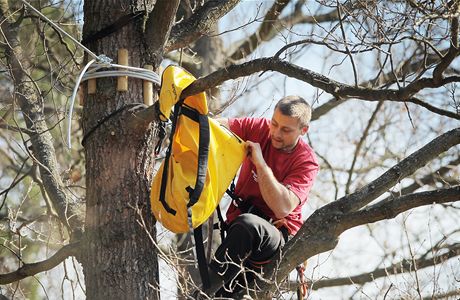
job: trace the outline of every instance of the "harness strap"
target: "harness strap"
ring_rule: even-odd
[[[204,289],[208,289],[210,286],[210,281],[208,269],[206,259],[203,240],[202,231],[202,225],[201,225],[196,228],[193,231],[195,243],[196,257],[198,262],[198,266],[203,286]]]
[[[193,231],[195,255],[197,259],[199,270],[203,285],[205,289],[209,288],[210,282],[203,240],[202,229],[202,224],[193,230],[192,214],[192,207],[198,200],[203,190],[206,179],[210,138],[209,121],[207,116],[199,113],[195,110],[183,105],[183,101],[179,101],[175,106],[173,119],[171,133],[169,138],[170,142],[165,159],[160,192],[160,200],[166,211],[175,215],[176,211],[169,207],[164,197],[167,183],[168,176],[167,172],[172,149],[173,139],[177,126],[178,118],[181,114],[199,123],[199,137],[198,158],[196,182],[194,188],[188,186],[186,189],[189,194],[189,200],[187,207],[188,222],[190,231]]]
[[[172,120],[172,125],[171,132],[169,138],[169,143],[167,151],[165,157],[163,168],[159,198],[160,201],[167,212],[175,216],[176,211],[170,207],[166,201],[165,196],[166,189],[168,178],[169,161],[170,159],[172,148],[174,136],[176,129],[176,125],[178,117],[180,113],[181,107],[183,100],[179,100],[175,105],[174,112]]]
[[[223,219],[222,213],[220,209],[220,205],[218,205],[216,209],[219,221],[219,223],[214,224],[214,228],[212,229],[220,229],[220,234],[222,242],[223,241],[225,237],[225,233],[227,230],[229,226],[228,225]]]
[[[182,106],[182,114],[199,123],[199,140],[198,155],[197,174],[196,178],[195,187],[187,189],[189,192],[190,199],[187,207],[193,206],[198,200],[203,190],[206,180],[206,175],[207,171],[210,137],[209,120],[207,116],[199,113],[197,111],[186,106]]]
[[[135,12],[132,12],[127,15],[125,15],[121,17],[113,23],[107,26],[91,35],[84,38],[81,42],[82,44],[87,45],[90,43],[103,38],[117,31],[128,24],[136,20],[141,18],[145,13],[145,11],[139,11]]]
[[[232,200],[237,201],[241,201],[241,199],[235,195],[235,182],[234,184],[235,179],[234,177],[230,185],[230,187],[226,190],[226,194],[231,197]]]

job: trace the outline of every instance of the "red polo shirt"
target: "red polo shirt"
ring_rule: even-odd
[[[288,153],[277,149],[272,146],[269,133],[270,120],[263,118],[240,118],[236,119],[229,119],[229,124],[230,130],[246,141],[252,141],[260,144],[265,161],[272,171],[276,179],[282,184],[295,193],[300,200],[299,204],[289,215],[284,218],[285,224],[292,236],[297,232],[303,223],[301,215],[301,209],[306,200],[319,168],[317,160],[311,147],[301,139],[292,151]],[[247,157],[243,163],[238,179],[235,190],[236,195],[244,200],[250,199],[254,205],[272,220],[276,220],[275,216],[263,199],[257,181],[257,175],[256,168]],[[227,222],[231,222],[241,213],[237,207],[232,203],[227,212]]]

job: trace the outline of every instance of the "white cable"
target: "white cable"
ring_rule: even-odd
[[[147,80],[159,85],[159,82],[158,77],[154,76],[155,73],[151,72],[154,74],[148,73],[142,73],[126,71],[118,70],[115,70],[111,71],[101,71],[93,73],[86,72],[86,73],[83,77],[82,81],[85,81],[91,79],[107,77],[116,77],[125,76]]]
[[[71,128],[73,109],[76,95],[81,81],[84,75],[87,70],[95,61],[95,59],[93,59],[85,66],[77,79],[71,98],[70,103],[70,105],[67,117],[68,124],[67,129],[67,145],[70,150],[71,148]]]
[[[67,140],[68,148],[71,149],[71,124],[74,105],[75,100],[78,89],[81,82],[91,79],[105,77],[110,77],[127,76],[150,81],[160,86],[160,79],[157,73],[150,70],[141,68],[134,67],[115,64],[112,64],[112,59],[103,54],[98,56],[61,28],[34,7],[24,0],[21,0],[21,2],[47,21],[53,28],[70,38],[73,42],[79,46],[93,58],[84,68],[77,79],[70,101],[70,105],[67,117]],[[122,69],[98,71],[103,68],[120,68]],[[91,70],[87,70],[94,64],[94,66]]]
[[[115,64],[107,63],[101,63],[97,62],[93,59],[84,67],[77,80],[71,98],[69,110],[67,117],[68,121],[67,136],[67,145],[70,150],[71,148],[71,124],[74,104],[79,85],[86,80],[99,78],[106,77],[112,77],[127,76],[141,79],[150,81],[160,86],[160,76],[151,70]],[[114,67],[126,69],[131,70],[135,70],[136,72],[129,71],[117,69],[115,70],[111,70],[97,71],[103,68],[107,68]],[[88,71],[88,69],[93,65],[92,69]]]

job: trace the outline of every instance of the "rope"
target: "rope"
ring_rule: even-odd
[[[78,77],[70,99],[70,104],[67,116],[67,145],[70,150],[71,148],[71,123],[76,95],[80,84],[86,80],[105,77],[111,77],[126,76],[149,81],[159,86],[160,84],[160,80],[159,75],[152,71],[146,69],[121,65],[111,63],[112,59],[103,54],[99,55],[95,54],[72,36],[44,15],[41,12],[24,0],[20,1],[32,10],[47,22],[55,29],[69,38],[77,45],[84,50],[87,54],[93,58],[92,60],[88,62],[82,70]],[[111,70],[109,68],[117,68]],[[104,71],[99,70],[104,68]]]

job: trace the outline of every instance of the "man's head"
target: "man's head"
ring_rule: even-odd
[[[270,134],[272,146],[277,149],[285,151],[290,151],[295,147],[301,135],[304,135],[308,130],[311,117],[311,107],[304,99],[298,96],[286,96],[279,101],[276,105],[270,126]]]

